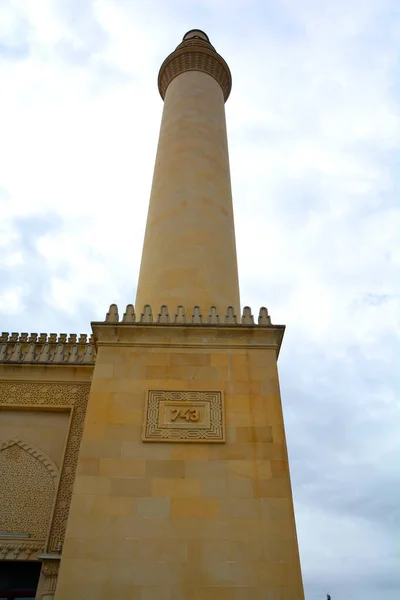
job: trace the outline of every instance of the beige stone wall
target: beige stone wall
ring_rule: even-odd
[[[21,437],[40,450],[53,461],[59,470],[61,468],[63,456],[69,424],[69,415],[66,411],[42,410],[14,410],[11,408],[0,412],[0,444],[14,438]]]
[[[38,560],[45,553],[56,557],[63,543],[85,414],[93,369],[93,365],[70,365],[13,363],[12,358],[0,365],[0,560]],[[41,600],[43,595],[55,589],[59,560],[49,560],[45,558],[42,563],[42,569],[37,598]]]
[[[4,531],[13,534],[29,534],[27,541],[45,542],[48,532],[52,509],[56,494],[69,425],[69,414],[64,411],[47,411],[31,409],[13,410],[3,406],[0,415],[0,541]]]
[[[276,363],[279,332],[271,328],[224,328],[140,326],[130,328],[109,326],[98,333],[103,339],[97,357],[55,600],[125,598],[145,600],[276,600],[301,600],[303,596]],[[226,443],[157,443],[141,442],[146,393],[151,390],[223,390],[225,399],[226,425]]]
[[[157,312],[162,304],[171,306],[184,305],[189,314],[197,303],[202,307],[216,306],[221,310],[230,305],[235,307],[236,312],[240,312],[237,265],[228,151],[223,93],[218,82],[208,74],[190,70],[179,75],[169,84],[166,94],[153,180],[136,301],[137,311],[142,311],[144,304],[150,304]]]

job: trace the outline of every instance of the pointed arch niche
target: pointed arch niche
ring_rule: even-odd
[[[0,380],[0,482],[5,481],[5,490],[0,484],[0,560],[37,560],[41,554],[58,554],[63,544],[71,499],[90,386],[90,382]]]
[[[4,533],[26,535],[37,540],[46,540],[50,519],[59,477],[59,471],[53,460],[25,439],[18,437],[14,437],[0,444],[0,479],[1,483],[0,522],[0,531]]]

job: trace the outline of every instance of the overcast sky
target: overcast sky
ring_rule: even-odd
[[[0,0],[0,330],[26,332],[89,332],[91,320],[102,320],[111,301],[123,307],[134,300],[162,106],[156,83],[160,62],[177,46],[187,29],[203,28],[232,69],[233,89],[226,106],[233,189],[242,305],[267,306],[274,322],[288,325],[279,362],[302,566],[307,600],[323,600],[328,592],[334,600],[397,600],[400,596],[400,573],[396,548],[399,530],[399,380],[398,376],[400,224],[397,174],[400,138],[398,66],[400,34],[398,0],[173,0]]]

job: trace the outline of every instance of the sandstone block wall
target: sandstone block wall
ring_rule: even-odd
[[[137,327],[134,333],[109,326],[99,345],[56,595],[56,600],[130,598],[145,600],[266,600],[300,600],[303,596],[276,363],[276,343],[271,341],[274,332],[262,333],[250,328],[225,329]],[[225,401],[226,443],[166,442],[142,442],[145,398],[149,390],[222,390]],[[268,344],[261,341],[264,335],[270,336]]]

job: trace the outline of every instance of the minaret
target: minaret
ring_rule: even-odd
[[[238,313],[240,306],[232,199],[224,103],[231,92],[231,74],[227,64],[210,43],[207,35],[199,30],[190,30],[184,37],[182,42],[161,66],[158,78],[158,86],[164,105],[145,235],[136,302],[137,310],[150,303],[155,310],[162,305],[174,306],[182,305],[190,312],[196,304],[205,309],[213,305],[222,310],[232,305]]]
[[[234,228],[224,108],[232,84],[229,69],[202,31],[192,30],[161,66],[158,85],[165,102],[155,168],[136,303],[119,312],[116,304],[111,305],[104,321],[92,323],[96,355],[56,591],[54,600],[113,600],[117,598],[152,600],[304,600],[277,366],[285,326],[273,325],[264,306],[254,316],[248,306],[240,312]]]

